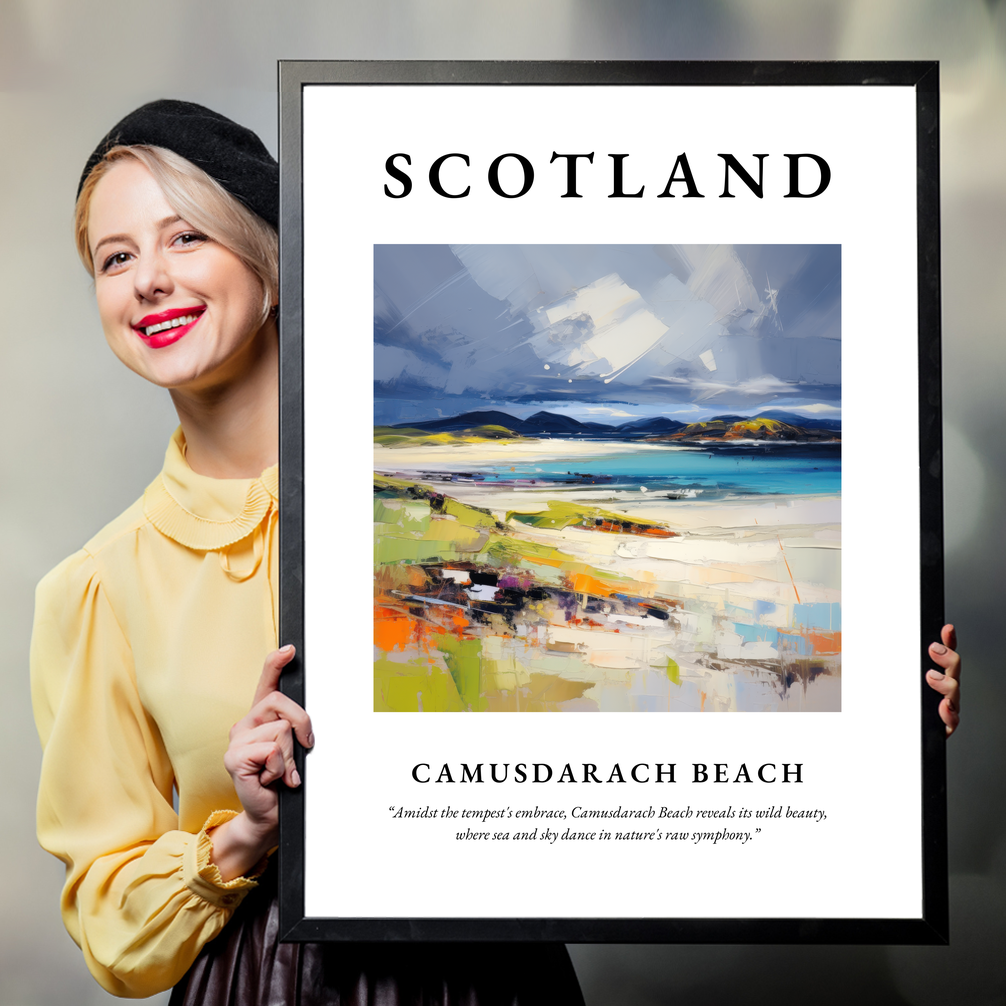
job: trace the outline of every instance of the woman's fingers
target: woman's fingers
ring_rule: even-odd
[[[960,720],[959,712],[949,704],[949,700],[945,698],[940,704],[939,711],[940,716],[945,725],[946,735],[951,736],[959,724]]]
[[[955,680],[959,679],[961,663],[960,655],[952,648],[942,643],[931,643],[929,649],[929,654],[931,658],[942,670],[944,674]]]
[[[956,678],[959,676],[961,659],[959,654],[951,647],[942,643],[931,643],[929,649],[929,653],[932,659],[943,668],[945,672]],[[944,635],[951,636],[949,632]]]
[[[953,677],[932,669],[927,672],[927,680],[931,687],[949,700],[950,705],[954,711],[958,711],[959,682]]]
[[[942,670],[930,669],[926,676],[928,685],[944,696],[939,706],[939,714],[945,725],[947,736],[951,735],[959,724],[960,714],[960,683],[961,657],[956,651],[957,640],[954,626],[947,624],[941,631],[941,642],[931,644],[929,648],[929,656]]]
[[[259,722],[266,722],[273,719],[283,719],[290,723],[302,745],[309,748],[314,745],[311,719],[304,709],[289,697],[280,692],[276,691],[271,693],[249,714]]]
[[[283,693],[275,691],[268,694],[251,709],[249,713],[232,728],[231,737],[265,723],[281,720],[288,722],[293,728],[301,744],[305,747],[313,747],[314,743],[311,720],[303,708]]]
[[[261,785],[267,785],[281,778],[290,788],[296,788],[301,782],[294,758],[291,725],[284,719],[275,719],[258,725],[233,736],[230,751],[236,751],[238,759],[247,757],[246,752],[254,752],[259,767],[257,773]],[[274,749],[278,754],[278,761],[272,755]]]
[[[958,683],[952,679],[931,669],[927,674],[927,683],[944,696],[938,707],[939,715],[945,725],[947,737],[953,733],[959,724],[960,716],[958,703],[959,687]]]
[[[292,644],[271,652],[266,658],[250,712],[231,731],[232,738],[236,731],[247,729],[267,721],[280,718],[288,720],[292,725],[301,744],[308,748],[313,747],[314,739],[310,717],[301,706],[278,690],[279,679],[283,669],[293,658],[296,652]]]
[[[227,770],[235,780],[236,785],[242,781],[248,782],[257,781],[259,786],[267,786],[283,776],[286,765],[281,745],[273,740],[262,740],[230,747],[225,755],[224,762]]]
[[[261,785],[266,786],[284,777],[286,770],[287,763],[281,747],[274,743],[264,763],[259,778]]]
[[[283,668],[292,660],[296,652],[294,645],[287,645],[270,653],[265,660],[260,678],[252,704],[253,708],[270,693],[276,691]]]
[[[945,725],[947,736],[951,735],[959,723],[959,683],[955,678],[931,668],[926,675],[929,686],[939,693],[944,696],[939,706],[939,714]]]
[[[952,650],[957,650],[957,639],[955,626],[951,624],[943,625],[941,632],[941,639],[943,644]]]
[[[224,757],[224,764],[232,779],[245,816],[233,819],[251,822],[257,834],[268,835],[267,845],[272,845],[278,828],[278,794],[273,784],[282,779],[288,787],[300,787],[301,780],[295,764],[293,739],[295,732],[304,746],[313,746],[310,718],[298,704],[278,691],[280,676],[295,654],[294,646],[286,646],[269,654],[265,660],[251,710],[230,730],[230,742]],[[226,831],[224,825],[214,833]]]
[[[295,655],[294,646],[286,646],[269,654],[265,660],[251,710],[230,730],[230,743],[225,758],[225,766],[233,779],[243,806],[248,812],[274,813],[275,794],[267,795],[263,789],[281,779],[291,788],[300,787],[301,781],[295,762],[293,738],[295,734],[304,747],[312,747],[314,742],[310,718],[302,707],[278,690],[278,683],[283,669]]]

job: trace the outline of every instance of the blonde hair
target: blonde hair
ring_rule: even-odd
[[[97,184],[115,162],[129,158],[137,160],[148,169],[162,190],[169,205],[182,219],[237,255],[259,279],[263,288],[263,324],[278,299],[278,236],[275,229],[243,204],[195,164],[166,148],[144,145],[112,147],[90,172],[82,187],[76,202],[74,224],[76,248],[82,262],[93,279],[95,270],[88,239],[90,201]]]

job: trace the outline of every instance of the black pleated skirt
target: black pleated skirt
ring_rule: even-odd
[[[565,945],[543,943],[280,943],[274,870],[269,870],[259,887],[248,895],[220,936],[206,945],[183,980],[173,990],[169,1006],[584,1006],[581,991]]]

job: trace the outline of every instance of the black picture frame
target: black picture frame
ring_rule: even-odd
[[[305,86],[417,84],[444,86],[607,85],[790,87],[794,86],[911,87],[915,91],[917,180],[919,427],[921,637],[904,643],[917,649],[922,716],[919,732],[923,814],[918,831],[923,863],[923,902],[919,918],[324,918],[305,915],[305,807],[311,796],[311,762],[300,749],[296,757],[304,784],[299,790],[282,790],[279,865],[281,933],[286,941],[410,940],[718,943],[937,944],[949,941],[944,728],[937,715],[938,696],[925,685],[928,642],[939,638],[944,606],[943,571],[940,338],[939,65],[933,62],[433,62],[281,61],[279,68],[281,194],[280,235],[281,431],[280,435],[281,557],[280,642],[296,644],[299,654],[283,675],[282,690],[310,711],[309,654],[304,645],[304,570],[311,559],[304,546],[303,218],[302,213],[302,97]],[[331,869],[341,868],[336,849]]]

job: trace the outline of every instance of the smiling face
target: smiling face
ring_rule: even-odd
[[[238,379],[260,354],[262,340],[276,337],[273,324],[262,325],[263,286],[254,272],[232,251],[190,226],[174,212],[150,171],[136,159],[125,158],[112,164],[96,184],[90,201],[87,235],[93,261],[97,302],[107,342],[121,361],[136,373],[161,387],[198,392]]]

